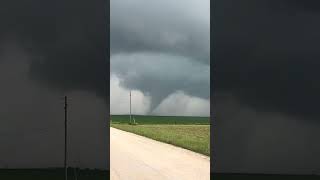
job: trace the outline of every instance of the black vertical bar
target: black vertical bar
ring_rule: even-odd
[[[130,92],[130,123],[132,123],[131,116],[131,89]]]
[[[67,180],[67,96],[65,96],[65,104],[64,108],[65,112],[65,145],[64,160],[65,176],[65,180]]]

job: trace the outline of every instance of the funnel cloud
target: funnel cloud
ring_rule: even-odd
[[[195,114],[203,116],[209,116],[209,110],[204,111],[196,108],[191,108],[186,113],[182,106],[174,112],[166,112],[158,110],[161,103],[165,103],[173,104],[177,98],[171,98],[176,93],[181,92],[185,95],[179,97],[187,101],[194,98],[201,99],[194,104],[189,106],[196,107],[199,102],[201,107],[208,105],[210,84],[209,80],[210,76],[210,9],[210,0],[205,0],[197,1],[189,0],[169,1],[171,0],[159,1],[155,1],[139,0],[134,2],[126,0],[111,0],[111,25],[110,29],[111,33],[110,41],[111,65],[111,75],[117,78],[119,88],[126,90],[133,90],[143,94],[145,101],[149,101],[148,105],[140,106],[138,101],[136,104],[134,113],[145,114],[161,114],[190,115]],[[111,106],[119,106],[110,113],[121,112],[124,114],[128,113],[128,108],[122,108],[115,103],[117,100],[111,101]],[[118,93],[111,90],[111,96]],[[125,92],[122,96],[129,97]]]

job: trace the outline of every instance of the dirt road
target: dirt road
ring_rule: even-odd
[[[113,128],[110,128],[110,166],[111,170],[110,172],[111,180],[210,180],[210,158],[187,150],[137,135]]]

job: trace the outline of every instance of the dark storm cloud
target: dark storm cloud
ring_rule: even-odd
[[[320,17],[320,4],[313,2],[303,1],[261,1],[257,2],[247,1],[220,1],[216,3],[215,14],[216,27],[215,34],[217,48],[215,53],[216,69],[215,73],[217,74],[215,85],[217,91],[229,92],[246,105],[254,107],[258,110],[265,111],[285,113],[289,115],[305,117],[302,119],[316,119],[320,116],[317,112],[317,105],[320,99],[318,78],[320,74],[318,70],[320,54],[318,50],[320,43],[320,27],[318,21]],[[315,11],[318,6],[319,11]]]
[[[296,174],[319,174],[319,155],[320,147],[316,142],[319,135],[319,120],[320,116],[317,109],[320,98],[319,92],[320,86],[318,82],[320,60],[320,54],[318,48],[320,44],[320,26],[318,22],[320,18],[320,3],[313,1],[269,1],[265,0],[255,1],[220,0],[215,2],[215,6],[213,10],[214,20],[214,41],[215,47],[213,55],[215,68],[212,74],[213,83],[215,122],[216,126],[213,131],[215,139],[214,149],[216,154],[216,171],[221,172]]]
[[[23,1],[10,1],[6,2],[2,1],[0,7],[1,17],[0,32],[1,44],[14,40],[22,46],[24,50],[27,50],[30,57],[30,77],[40,83],[62,90],[85,90],[92,91],[100,95],[104,96],[106,90],[105,86],[107,81],[107,55],[102,54],[103,50],[107,53],[108,49],[109,35],[107,31],[107,11],[107,3],[99,0],[87,2],[88,1],[42,1],[38,0],[32,1]],[[105,3],[105,7],[101,6]]]
[[[303,121],[298,118],[285,116],[281,113],[273,112],[274,113],[256,112],[253,108],[245,106],[230,95],[226,94],[220,94],[215,100],[217,104],[215,107],[216,115],[216,126],[213,131],[215,144],[214,146],[216,166],[212,167],[214,172],[235,173],[292,174],[319,174],[320,163],[318,153],[320,150],[320,146],[317,140],[320,135],[319,127],[319,123],[312,121]]]
[[[197,62],[191,59],[188,59],[184,57],[163,55],[164,54],[135,54],[128,56],[114,56],[111,62],[111,72],[117,75],[122,79],[121,84],[123,86],[130,89],[136,89],[140,90],[145,94],[151,96],[151,110],[153,110],[164,98],[178,90],[182,90],[189,95],[199,97],[205,99],[209,99],[209,90],[210,88],[209,83],[210,70],[209,66]]]
[[[109,32],[107,31],[108,13],[108,2],[103,0],[87,1],[66,1],[62,0],[50,1],[35,0],[31,1],[23,0],[0,1],[0,114],[0,168],[40,168],[63,167],[64,147],[64,105],[63,96],[68,95],[68,146],[69,154],[68,165],[83,168],[89,168],[108,169],[108,129],[107,124],[108,104],[107,95],[108,51]]]
[[[2,155],[0,161],[0,168],[38,168],[59,167],[63,167],[64,129],[64,105],[63,96],[68,95],[69,102],[68,121],[69,165],[84,168],[107,168],[107,153],[108,131],[106,119],[107,109],[105,99],[100,97],[96,97],[94,93],[82,90],[78,90],[68,93],[57,91],[49,86],[45,86],[29,78],[31,55],[18,43],[12,43],[15,41],[4,43],[0,57],[0,84],[1,88],[0,93],[0,154]]]
[[[206,99],[209,97],[209,65],[210,61],[209,44],[210,40],[209,25],[210,20],[209,13],[209,9],[210,1],[206,0],[198,1],[189,0],[179,1],[155,1],[139,0],[134,2],[126,0],[112,0],[111,5],[111,63],[113,64],[111,68],[112,73],[122,78],[121,85],[126,88],[139,90],[146,94],[151,96],[152,105],[151,111],[165,98],[176,91],[180,90],[190,95]],[[133,76],[131,72],[135,72]]]
[[[205,63],[209,63],[209,33],[209,1],[205,0],[195,2],[190,0],[182,1],[149,1],[143,0],[135,1],[134,3],[127,0],[122,0],[118,1],[114,0],[111,4],[111,53],[150,52],[171,53],[177,55],[181,55],[191,57]]]

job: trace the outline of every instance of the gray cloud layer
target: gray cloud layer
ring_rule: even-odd
[[[179,90],[183,91],[189,95],[207,99],[209,98],[209,70],[210,38],[209,25],[210,21],[209,0],[195,1],[172,1],[168,0],[162,1],[154,1],[140,0],[136,1],[120,0],[122,1],[112,0],[111,5],[111,73],[115,74],[120,77],[122,87],[140,90],[145,94],[151,96],[151,111],[163,100],[171,94]]]
[[[217,158],[216,170],[221,172],[307,174],[315,173],[319,174],[320,146],[316,143],[320,133],[319,113],[318,106],[320,98],[319,91],[319,60],[320,54],[318,49],[320,40],[319,30],[320,6],[319,1],[286,0],[272,1],[265,0],[257,1],[220,0],[215,2],[214,14],[215,40],[215,52],[214,56],[216,69],[212,74],[214,83],[214,108],[216,120],[215,136],[216,142],[215,147]]]
[[[209,98],[209,81],[210,71],[209,66],[199,63],[193,60],[187,59],[183,57],[170,56],[161,54],[132,54],[128,56],[114,55],[111,64],[112,71],[122,79],[121,84],[124,87],[131,89],[136,89],[140,90],[147,95],[150,95],[152,99],[151,109],[155,108],[160,102],[170,94],[178,90],[181,90],[190,95],[207,99]]]
[[[35,0],[31,1],[25,0],[2,0],[0,4],[0,127],[0,168],[38,168],[63,167],[64,147],[64,114],[63,95],[69,95],[69,119],[68,126],[69,134],[68,138],[69,152],[68,165],[83,168],[91,168],[108,169],[108,137],[107,118],[108,111],[106,95],[108,91],[107,87],[108,59],[108,48],[107,11],[108,7],[106,1],[102,0],[86,1],[76,0],[66,1],[62,0],[48,1]]]
[[[318,70],[317,66],[320,55],[317,48],[319,43],[320,37],[317,33],[320,29],[317,19],[320,17],[319,13],[315,11],[317,3],[313,1],[309,2],[293,1],[278,1],[276,2],[264,1],[246,3],[245,8],[242,2],[231,1],[221,2],[216,4],[216,43],[217,45],[215,57],[217,78],[216,83],[217,91],[227,91],[233,94],[245,104],[259,109],[263,111],[275,111],[285,113],[289,115],[298,116],[311,120],[318,119],[318,115],[316,105],[319,100]],[[306,104],[314,104],[315,106],[306,106]]]
[[[162,1],[154,1],[140,0],[132,2],[125,0],[116,1],[114,0],[111,3],[111,53],[150,52],[155,52],[166,53],[185,56],[201,61],[205,63],[209,63],[209,56],[210,48],[209,44],[210,40],[209,24],[210,24],[209,0],[193,1],[194,0],[172,1],[168,0]]]
[[[30,64],[30,72],[29,76],[45,86],[61,90],[83,90],[90,91],[105,97],[107,77],[108,61],[107,57],[109,36],[107,30],[106,2],[102,0],[96,0],[89,3],[85,1],[46,1],[36,0],[31,2],[23,0],[18,2],[12,1],[1,1],[0,8],[1,12],[0,21],[0,37],[1,39],[0,46],[5,46],[9,42],[18,43],[28,53]]]

